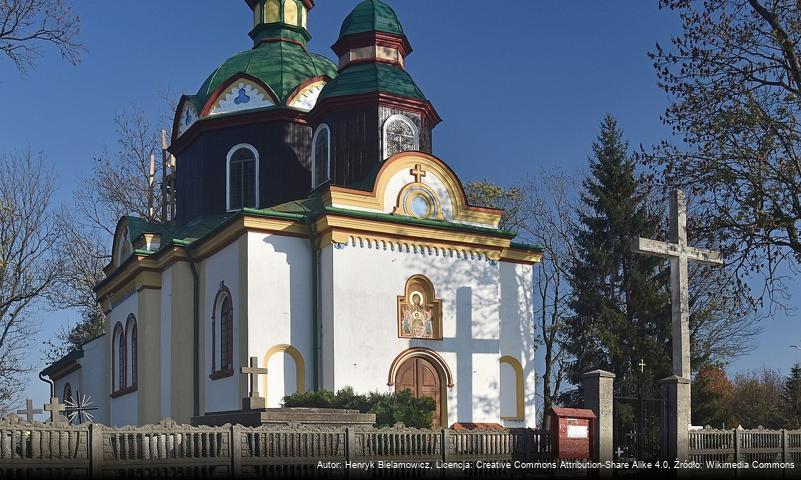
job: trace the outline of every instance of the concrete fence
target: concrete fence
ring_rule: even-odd
[[[125,476],[133,472],[150,476],[177,475],[220,476],[260,476],[264,474],[317,469],[318,462],[330,463],[333,470],[345,471],[352,467],[347,462],[391,461],[408,462],[479,460],[536,461],[550,459],[550,443],[547,433],[529,429],[495,430],[426,430],[403,428],[347,428],[292,425],[250,428],[238,425],[219,427],[193,427],[166,420],[157,425],[115,428],[95,424],[81,425],[24,422],[13,416],[0,421],[0,478],[26,477],[31,475],[92,477]]]
[[[717,465],[727,463],[733,464],[746,463],[752,466],[754,462],[761,464],[786,464],[793,463],[797,466],[801,465],[801,430],[777,430],[759,429],[749,430],[741,429],[723,430],[706,428],[701,430],[697,430],[689,432],[689,450],[690,460],[701,463],[703,467],[711,468]]]

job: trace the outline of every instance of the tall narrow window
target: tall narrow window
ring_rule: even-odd
[[[125,369],[126,375],[125,387],[134,389],[137,385],[138,368],[137,367],[137,345],[138,341],[137,334],[137,324],[135,314],[130,314],[127,319],[125,332],[126,348],[126,353],[125,357],[126,361]]]
[[[114,331],[112,347],[112,392],[119,392],[125,388],[125,374],[126,370],[125,361],[125,337],[123,325],[118,322],[115,327]]]
[[[62,400],[64,403],[73,401],[72,389],[70,383],[66,383],[65,387],[64,388]]]
[[[232,339],[230,333],[233,319],[232,316],[233,311],[232,309],[230,297],[226,295],[222,302],[220,313],[220,367],[223,371],[231,368],[231,361]]]
[[[384,152],[384,159],[406,151],[414,151],[419,149],[419,138],[418,129],[410,119],[406,116],[397,114],[390,117],[385,121],[383,130]]]
[[[324,124],[319,126],[313,139],[312,188],[315,188],[331,179],[330,150],[330,128]]]
[[[234,375],[233,366],[234,347],[233,322],[233,297],[229,289],[222,282],[215,298],[212,311],[211,326],[211,370],[210,379],[215,380],[228,377]]]
[[[239,145],[230,150],[228,157],[228,210],[239,210],[245,208],[256,208],[258,197],[258,183],[259,163],[257,150],[249,145]]]

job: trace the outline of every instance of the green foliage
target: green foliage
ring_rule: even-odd
[[[513,186],[507,189],[485,180],[467,182],[464,187],[467,200],[470,205],[488,208],[504,209],[499,225],[499,229],[516,231],[520,229],[525,220],[522,215],[523,211],[523,203],[525,199],[524,193],[520,187]]]
[[[634,165],[628,154],[628,145],[615,119],[608,115],[603,121],[598,139],[593,145],[593,157],[590,161],[591,176],[584,181],[581,200],[585,207],[575,234],[576,258],[570,276],[572,295],[570,303],[573,315],[567,322],[565,347],[574,359],[568,376],[573,384],[580,384],[582,373],[599,368],[613,372],[621,382],[630,376],[641,359],[645,361],[648,373],[654,380],[670,375],[670,297],[662,260],[652,256],[632,253],[630,240],[637,237],[655,238],[659,236],[659,217],[647,208],[647,197],[635,175]]]
[[[801,364],[796,363],[792,368],[790,373],[785,382],[785,388],[784,395],[788,413],[788,419],[789,423],[786,428],[792,428],[796,429],[801,428]]]
[[[784,392],[785,380],[778,371],[767,369],[739,374],[735,376],[731,404],[731,412],[737,422],[745,428],[755,428],[760,426],[770,429],[788,428],[787,405],[783,394]]]
[[[700,369],[693,380],[692,389],[692,421],[693,425],[710,426],[716,428],[732,428],[736,426],[736,421],[733,414],[731,405],[734,387],[721,366],[713,365],[706,365]]]
[[[356,394],[350,386],[335,392],[323,390],[298,393],[284,397],[283,406],[287,408],[295,408],[300,407],[317,408],[353,409],[365,413],[375,413],[377,426],[392,426],[398,423],[415,428],[431,428],[436,407],[434,400],[428,397],[415,398],[411,391],[405,390],[400,392],[386,393],[373,392],[367,395]]]

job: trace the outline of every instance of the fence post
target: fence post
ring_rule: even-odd
[[[231,425],[230,453],[231,455],[231,474],[232,478],[240,478],[241,474],[242,458],[242,428],[240,424]]]
[[[584,390],[584,407],[593,411],[596,417],[591,448],[595,461],[602,462],[613,460],[613,422],[614,385],[615,374],[601,370],[596,370],[582,374],[582,383]]]
[[[353,456],[354,443],[355,439],[351,433],[351,428],[346,426],[345,431],[345,454],[346,470],[349,470],[348,463],[352,461]]]
[[[782,462],[785,463],[785,470],[788,460],[789,438],[786,429],[782,429]]]
[[[447,429],[443,428],[441,430],[441,452],[443,464],[448,461],[448,449],[449,443],[448,439],[449,433]]]
[[[88,451],[89,463],[89,470],[90,478],[95,479],[103,478],[102,467],[104,454],[103,439],[103,432],[101,426],[93,423],[90,423],[88,427],[89,431],[89,447]]]
[[[734,461],[736,465],[739,463],[740,457],[740,441],[739,432],[737,428],[736,427],[733,431],[734,437]]]

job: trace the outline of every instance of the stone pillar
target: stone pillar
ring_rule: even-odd
[[[662,438],[663,458],[667,460],[674,460],[687,461],[689,457],[689,425],[688,421],[690,409],[690,379],[674,375],[658,382],[663,390],[663,407]]]
[[[613,387],[615,374],[601,370],[595,370],[582,374],[582,380],[584,395],[584,407],[593,411],[597,417],[596,422],[594,445],[594,459],[600,462],[613,461]]]

